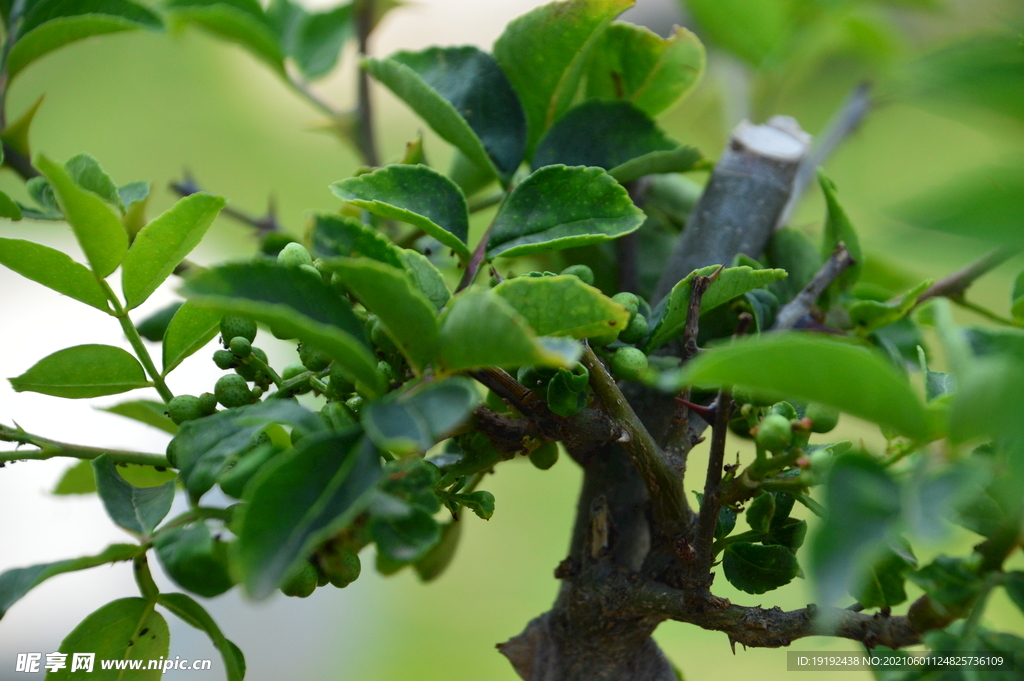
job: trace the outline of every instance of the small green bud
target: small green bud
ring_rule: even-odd
[[[309,561],[304,561],[301,566],[289,575],[281,586],[281,590],[286,596],[304,598],[309,596],[316,590],[318,579],[316,568]]]
[[[263,372],[251,364],[244,363],[235,367],[236,373],[248,381],[259,382],[263,376],[265,381]],[[268,360],[266,354],[263,350],[257,347],[252,347],[252,354],[261,360],[266,364]]]
[[[221,370],[228,370],[238,366],[238,362],[235,356],[230,352],[226,350],[216,350],[213,355],[213,361]]]
[[[396,373],[391,364],[382,360],[378,362],[377,368],[385,377],[388,383],[393,383],[396,379]]]
[[[621,347],[616,350],[611,359],[611,367],[612,371],[616,376],[625,380],[640,380],[643,373],[648,367],[648,360],[645,354],[641,350],[631,347]]]
[[[778,453],[786,450],[791,445],[793,434],[791,425],[788,419],[779,414],[768,414],[759,426],[756,435],[756,441],[759,446],[773,453]]]
[[[318,258],[313,261],[312,265],[319,273],[324,281],[331,283],[332,279],[333,273],[327,264],[322,259]]]
[[[633,316],[637,314],[640,304],[639,299],[635,294],[627,292],[621,292],[612,296],[612,300],[624,306],[628,311],[632,320]]]
[[[292,242],[284,246],[278,254],[277,258],[278,264],[288,267],[298,267],[304,265],[312,266],[312,258],[308,251],[300,243]]]
[[[331,584],[338,588],[344,588],[359,578],[361,571],[361,562],[357,554],[350,549],[346,548],[338,551],[332,551],[328,553],[320,554],[319,559],[323,570],[328,577]]]
[[[772,405],[769,411],[769,414],[778,414],[788,420],[792,420],[798,418],[798,415],[796,410],[789,402],[784,401],[778,402]]]
[[[254,403],[262,397],[264,393],[264,389],[260,385],[256,385],[250,392],[250,402]]]
[[[230,352],[236,357],[243,359],[249,356],[252,352],[251,342],[247,338],[239,336],[232,339],[229,344]]]
[[[632,319],[626,329],[620,333],[619,340],[628,343],[637,343],[647,336],[649,329],[649,325],[646,318],[643,314],[637,313]]]
[[[361,396],[356,395],[345,401],[345,405],[354,415],[358,416],[363,408],[365,401]]]
[[[200,418],[204,415],[200,407],[200,402],[199,398],[191,395],[178,395],[171,399],[168,405],[168,412],[171,419],[174,423],[180,425],[185,422]]]
[[[294,362],[287,365],[282,369],[281,376],[283,380],[289,380],[307,371],[306,367],[300,362]]]
[[[837,426],[840,416],[838,410],[816,403],[809,403],[805,412],[805,417],[811,420],[811,431],[817,433],[826,433],[831,431]]]
[[[306,343],[301,343],[297,349],[299,358],[303,365],[310,371],[319,372],[327,368],[331,363],[331,357],[322,351]]]
[[[297,269],[307,274],[318,281],[322,281],[322,275],[316,268],[311,265],[307,264],[300,264]]]
[[[252,320],[244,317],[232,315],[227,315],[222,318],[220,325],[220,329],[222,340],[226,344],[232,339],[239,337],[244,337],[252,343],[257,335],[257,328],[256,323]]]
[[[562,275],[572,275],[577,277],[587,285],[593,286],[595,281],[594,274],[591,268],[586,265],[579,264],[568,267],[561,272]]]
[[[211,415],[217,411],[217,404],[218,404],[216,396],[212,393],[208,392],[204,392],[198,397],[199,401],[200,411],[205,415]]]
[[[559,451],[557,442],[552,441],[544,444],[529,453],[530,462],[539,469],[546,470],[550,468],[557,462],[559,455]]]
[[[341,430],[355,422],[355,418],[347,406],[339,402],[329,402],[319,411],[333,430]]]

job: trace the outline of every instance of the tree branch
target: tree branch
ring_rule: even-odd
[[[718,396],[706,478],[702,503],[698,517],[696,535],[693,543],[696,556],[696,560],[687,567],[692,581],[707,579],[710,586],[710,572],[714,557],[712,548],[721,504],[720,497],[720,490],[731,405],[731,396],[724,390],[720,390]]]
[[[825,289],[841,274],[855,262],[844,244],[840,243],[827,261],[800,293],[791,301],[779,310],[772,328],[775,331],[793,329],[807,315]]]
[[[929,299],[936,297],[958,298],[963,296],[967,289],[978,279],[1019,253],[1019,248],[1002,247],[991,252],[960,270],[936,282],[919,297],[916,304],[919,305]]]
[[[0,466],[9,461],[28,460],[45,460],[56,457],[66,457],[90,460],[106,454],[116,463],[137,464],[165,468],[172,468],[165,456],[132,451],[75,445],[52,440],[28,433],[18,428],[12,428],[0,425],[0,441],[31,445],[40,448],[34,451],[24,451],[0,452]]]
[[[265,215],[260,217],[254,216],[244,211],[226,205],[222,210],[222,214],[257,230],[258,235],[262,236],[269,232],[276,232],[283,231],[283,227],[277,220],[275,201],[271,200]],[[169,188],[183,198],[204,190],[197,184],[194,178],[190,173],[186,172],[182,180],[170,183]]]
[[[357,119],[356,142],[366,164],[370,166],[380,165],[375,136],[369,75],[364,68],[358,68],[357,73]],[[368,54],[368,45],[369,37],[373,30],[375,4],[374,0],[357,0],[354,6],[359,59],[362,61]]]

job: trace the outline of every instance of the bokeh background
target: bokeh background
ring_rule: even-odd
[[[189,168],[203,187],[227,197],[235,206],[259,213],[274,196],[282,223],[300,235],[308,211],[338,209],[326,186],[351,174],[358,160],[340,141],[315,130],[320,116],[243,50],[189,29],[183,33],[114,35],[82,42],[47,56],[18,78],[7,108],[14,117],[45,94],[32,131],[33,149],[60,160],[84,150],[96,156],[116,181],[153,180],[152,215],[173,203],[166,184]],[[424,586],[410,570],[385,580],[372,571],[372,549],[364,553],[364,577],[345,590],[322,589],[306,601],[279,596],[254,604],[232,592],[205,603],[227,635],[245,651],[251,681],[513,680],[517,676],[494,648],[550,606],[557,587],[551,572],[564,556],[581,472],[567,458],[545,473],[520,460],[503,465],[483,486],[497,496],[497,511],[489,523],[469,517],[456,563],[435,583]],[[855,53],[794,60],[792,77],[764,76],[725,51],[710,49],[708,73],[694,95],[659,120],[668,133],[715,158],[740,117],[793,114],[809,132],[818,132],[853,85],[866,75],[878,79],[881,104],[827,164],[869,256],[925,278],[950,273],[988,250],[984,243],[917,230],[889,218],[889,206],[961,173],[1024,151],[1024,128],[1010,119],[933,99],[902,98],[901,66],[923,51],[968,33],[1022,25],[1020,0],[905,0],[861,4],[890,18],[891,45],[869,31],[844,38],[876,46]],[[50,495],[68,460],[12,464],[0,470],[0,570],[91,553],[126,537],[107,520],[98,498]],[[68,345],[95,342],[126,346],[115,323],[98,313],[0,269],[0,377],[16,376],[44,355]],[[0,621],[0,681],[28,676],[13,672],[16,652],[52,652],[81,618],[111,599],[134,594],[127,564],[61,576],[32,591]],[[487,50],[509,20],[542,2],[538,0],[418,0],[389,14],[371,47],[378,54],[439,44],[475,44]],[[79,402],[13,392],[5,380],[0,383],[0,420],[49,437],[94,445],[163,451],[165,435],[95,408],[119,402],[118,397]],[[655,636],[688,679],[782,678],[787,674],[784,650],[731,650],[725,635],[667,622]],[[445,168],[451,150],[389,94],[377,88],[378,120],[384,158],[397,158],[407,142],[423,129],[429,159]],[[251,255],[256,241],[245,228],[220,218],[193,257],[200,263]],[[168,679],[223,679],[219,659],[203,635],[171,617],[171,657],[214,659],[212,672],[169,672]],[[664,34],[675,24],[694,25],[676,0],[640,0],[625,17]],[[970,297],[1005,315],[1012,280],[1024,263],[1017,257],[975,285]],[[27,238],[79,255],[64,223],[0,222],[0,236]],[[801,607],[813,598],[804,579],[761,598],[736,592],[722,579],[715,591],[740,603]],[[171,389],[195,394],[211,388],[216,375],[204,350],[172,374]],[[354,55],[348,53],[337,72],[316,87],[340,108],[352,104]],[[1024,633],[1024,617],[998,592],[986,617],[990,626]],[[794,219],[795,226],[817,234],[823,214],[822,200],[812,189]],[[919,559],[971,546],[972,534],[951,529],[945,538],[923,546]],[[882,439],[872,427],[845,418],[836,435],[877,445]],[[139,319],[175,298],[172,280],[139,311]],[[807,638],[796,649],[855,650],[853,643]],[[867,679],[866,672],[804,673],[803,678]],[[20,181],[5,172],[0,189],[24,198]],[[259,340],[278,361],[290,362],[289,349]],[[705,450],[692,457],[690,470],[704,470]],[[688,490],[703,485],[696,474],[687,481]],[[811,35],[826,44],[840,38]],[[961,310],[963,321],[979,321]]]

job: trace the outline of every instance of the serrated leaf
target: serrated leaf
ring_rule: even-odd
[[[377,315],[387,332],[418,374],[437,357],[440,340],[435,306],[413,285],[403,270],[365,258],[332,259],[328,265],[334,270],[335,275],[367,310]]]
[[[976,571],[965,559],[939,555],[928,565],[915,572],[909,573],[908,578],[935,600],[944,605],[959,605],[969,602],[983,587],[983,583]]]
[[[110,314],[109,305],[105,293],[93,273],[64,253],[36,243],[17,239],[0,238],[0,263],[25,277],[67,296]]]
[[[775,497],[771,493],[763,492],[750,502],[747,508],[745,516],[748,524],[752,530],[763,533],[768,532],[773,520],[776,508]]]
[[[695,276],[710,276],[719,269],[717,265],[693,271],[674,286],[668,295],[656,307],[653,314],[653,329],[645,348],[648,353],[660,347],[680,333],[685,326],[690,296],[692,282]],[[701,314],[706,313],[748,292],[786,278],[786,271],[778,269],[755,270],[746,265],[738,267],[724,269],[708,287],[701,299]]]
[[[348,432],[305,438],[293,452],[282,454],[261,470],[246,488],[245,499],[248,503],[240,510],[237,523],[238,541],[232,546],[232,565],[247,593],[254,598],[268,597],[298,562],[306,559],[315,546],[350,523],[369,503],[381,473],[379,458],[372,445],[355,429]]]
[[[197,305],[218,310],[223,313],[240,314],[269,325],[283,336],[297,338],[329,354],[349,376],[371,395],[379,394],[384,388],[383,376],[377,369],[377,360],[368,347],[362,323],[357,319],[346,301],[317,278],[297,268],[289,268],[265,262],[225,265],[202,272],[187,280],[183,293]]]
[[[52,354],[41,360],[20,376],[9,380],[17,392],[30,391],[64,398],[77,399],[116,394],[151,385],[146,379],[145,372],[135,357],[120,348],[104,345],[91,344],[71,347]]]
[[[554,2],[534,9],[509,23],[494,45],[494,55],[520,99],[527,121],[527,158],[531,157],[534,148],[541,137],[571,106],[594,49],[608,26],[616,16],[633,4],[631,0],[568,0],[564,2]]]
[[[246,669],[244,655],[238,647],[224,636],[217,624],[203,607],[193,599],[184,594],[176,593],[161,593],[158,598],[159,603],[182,620],[191,626],[207,633],[211,641],[221,654],[225,666],[228,681],[243,681]]]
[[[198,191],[177,201],[173,206],[144,227],[137,235],[124,259],[122,266],[122,285],[128,310],[134,308],[146,300],[203,238],[207,230],[226,203],[223,198]]]
[[[917,561],[908,543],[904,540],[900,540],[887,547],[881,557],[877,559],[860,579],[860,583],[851,593],[864,608],[884,607],[892,607],[905,601],[907,597],[904,585],[906,574],[917,566]]]
[[[97,555],[8,570],[0,575],[0,619],[4,616],[11,606],[36,586],[53,576],[74,571],[82,570],[109,563],[130,560],[144,551],[143,547],[132,544],[114,544]]]
[[[367,405],[361,415],[361,422],[367,434],[378,447],[403,456],[416,452],[422,453],[448,436],[465,421],[480,402],[480,396],[469,379],[456,377],[444,381],[417,385],[397,393],[391,393],[384,399]]]
[[[560,366],[570,367],[578,358],[580,349],[575,342],[554,344],[557,339],[538,339],[528,324],[508,302],[492,292],[468,290],[455,298],[440,319],[441,347],[439,361],[447,372],[492,366],[512,368],[525,365]],[[486,338],[501,339],[501,343],[484,343],[479,341]]]
[[[745,542],[737,542],[728,545],[723,555],[723,571],[729,582],[738,589],[753,594],[761,594],[788,584],[799,574],[800,568],[794,553],[786,547],[779,545],[764,545]]]
[[[108,203],[116,207],[123,212],[123,207],[117,187],[109,176],[102,168],[94,157],[86,153],[81,153],[72,157],[65,162],[65,168],[74,181],[78,186],[99,196]]]
[[[521,277],[505,281],[493,289],[495,294],[503,298],[525,318],[536,333],[543,336],[570,336],[577,339],[607,334],[611,332],[625,329],[629,321],[628,310],[573,275],[548,277]]]
[[[120,403],[101,410],[128,418],[160,429],[173,435],[178,432],[178,427],[167,415],[167,406],[163,403],[150,400],[135,400]]]
[[[800,333],[780,333],[739,341],[703,353],[683,369],[675,385],[698,385],[704,387],[731,385],[752,389],[779,399],[796,398],[828,405],[855,416],[890,427],[908,436],[923,439],[929,437],[931,430],[923,405],[900,374],[885,360],[869,349]]]
[[[178,585],[201,596],[212,598],[229,590],[235,584],[228,573],[227,554],[227,544],[212,536],[207,525],[202,522],[189,526],[171,528],[158,534],[154,542],[155,551],[166,573]]]
[[[275,71],[284,76],[283,54],[280,45],[266,16],[257,0],[226,0],[221,2],[206,0],[171,0],[166,6],[173,16],[186,22],[194,24],[222,38],[240,45],[262,60]]]
[[[105,454],[92,461],[97,490],[109,516],[119,526],[140,536],[150,536],[169,511],[174,499],[175,485],[172,481],[158,487],[140,488],[132,486],[118,474],[116,464]]]
[[[650,116],[654,116],[668,109],[692,91],[703,75],[706,59],[705,50],[697,36],[687,29],[676,26],[669,38],[662,38],[645,27],[623,22],[614,22],[605,32],[595,50],[588,72],[586,94],[589,99],[626,99]]]
[[[396,164],[379,169],[371,173],[342,180],[331,185],[332,192],[341,199],[377,215],[403,221],[419,228],[465,258],[469,258],[469,250],[465,243],[468,237],[468,210],[465,198],[457,185],[445,176],[426,166]]]
[[[52,186],[61,210],[74,232],[92,269],[98,277],[104,278],[111,274],[121,263],[128,249],[128,237],[118,215],[98,196],[79,187],[64,168],[52,162],[43,155],[36,158],[36,165]]]
[[[511,177],[523,159],[526,143],[526,120],[521,104],[507,77],[493,57],[472,46],[443,48],[434,47],[420,52],[399,52],[383,60],[369,59],[366,63],[366,69],[402,99],[444,139],[461,151],[475,165],[489,174]]]
[[[517,185],[502,205],[494,221],[487,249],[487,258],[518,256],[598,243],[616,238],[635,231],[644,221],[644,213],[634,205],[625,189],[612,177],[599,168],[571,167],[555,165],[539,169]]]
[[[844,291],[857,282],[863,267],[863,253],[860,247],[859,239],[843,208],[839,203],[835,184],[819,169],[818,175],[819,183],[825,196],[827,207],[827,214],[823,238],[822,254],[823,258],[828,258],[840,242],[844,243],[855,263],[836,278],[832,286]]]
[[[311,252],[315,258],[348,257],[366,257],[399,268],[404,266],[401,253],[386,237],[371,226],[349,216],[322,213],[314,216],[314,222],[310,234]]]
[[[191,301],[186,301],[175,313],[167,327],[163,337],[162,350],[163,376],[167,375],[184,360],[208,344],[219,332],[219,325],[224,313],[215,308],[206,307]]]

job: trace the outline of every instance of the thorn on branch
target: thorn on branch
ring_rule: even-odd
[[[276,201],[272,196],[269,200],[267,212],[262,216],[254,216],[248,213],[229,206],[222,209],[222,214],[257,230],[257,235],[262,237],[268,233],[284,231],[277,217]],[[192,174],[186,169],[182,180],[169,183],[170,189],[183,198],[205,190],[198,184]]]

